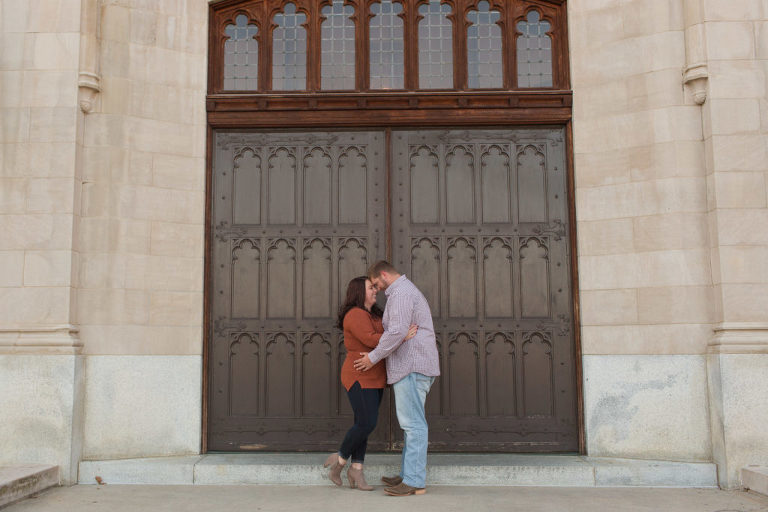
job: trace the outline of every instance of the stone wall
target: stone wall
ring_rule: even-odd
[[[200,452],[201,382],[205,157],[206,140],[205,97],[207,74],[207,1],[168,2],[102,1],[100,20],[100,70],[102,91],[96,109],[85,118],[80,278],[78,292],[78,317],[87,363],[84,458],[100,459],[193,453]]]
[[[0,4],[0,228],[0,398],[2,413],[0,432],[0,465],[19,462],[59,464],[63,481],[75,481],[82,436],[82,364],[76,322],[76,287],[79,262],[77,240],[80,192],[78,158],[83,116],[78,108],[78,85],[81,27],[81,0],[3,0]]]
[[[0,435],[0,462],[58,462],[66,481],[74,481],[77,460],[198,453],[200,447],[205,148],[206,144],[207,1],[71,0],[0,0],[0,252],[0,401],[6,405]],[[569,14],[579,279],[587,451],[589,455],[677,460],[716,460],[722,486],[737,487],[741,466],[768,463],[768,415],[768,98],[768,0],[570,0]]]
[[[697,21],[708,74],[708,95],[702,109],[708,196],[708,214],[714,295],[715,332],[709,346],[709,377],[713,447],[722,487],[739,487],[741,468],[751,464],[768,465],[768,361],[768,212],[768,1],[740,0],[728,3],[711,1],[690,2],[688,16]]]
[[[707,191],[701,110],[682,86],[682,73],[686,60],[683,1],[655,0],[589,0],[569,3],[569,23],[572,82],[574,94],[574,146],[579,279],[581,309],[587,451],[590,455],[683,460],[710,460],[711,454],[706,393],[706,348],[712,332],[713,310],[707,218]]]

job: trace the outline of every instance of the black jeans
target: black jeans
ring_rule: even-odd
[[[339,453],[342,458],[349,460],[353,463],[363,463],[366,453],[368,436],[373,432],[377,423],[379,407],[383,396],[383,389],[379,388],[365,389],[361,388],[359,382],[355,382],[347,392],[350,403],[354,413],[354,424],[347,432],[340,448]]]

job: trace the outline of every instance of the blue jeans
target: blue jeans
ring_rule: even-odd
[[[400,475],[405,483],[411,487],[420,488],[425,488],[428,439],[428,427],[425,415],[425,403],[427,394],[435,378],[418,373],[410,373],[392,386],[396,402],[396,410],[398,421],[405,434]]]

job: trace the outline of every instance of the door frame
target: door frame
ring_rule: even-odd
[[[387,148],[393,128],[427,129],[512,128],[547,125],[564,128],[566,141],[567,192],[570,233],[571,298],[573,306],[574,358],[579,454],[586,454],[584,416],[583,377],[577,248],[572,120],[572,94],[570,90],[559,91],[418,93],[410,94],[389,93],[241,95],[208,95],[207,100],[205,235],[204,262],[204,286],[201,437],[201,453],[208,453],[208,434],[210,378],[209,372],[211,335],[212,253],[212,186],[214,151],[214,133],[218,130],[246,130],[250,129],[282,131],[289,129],[303,130],[324,129],[385,130]],[[390,225],[391,205],[387,203],[387,256],[391,255]],[[391,188],[390,156],[387,150],[387,190]]]

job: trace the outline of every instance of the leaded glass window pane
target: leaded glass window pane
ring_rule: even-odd
[[[488,1],[480,1],[477,9],[469,12],[467,17],[471,24],[468,28],[467,38],[468,52],[468,76],[470,88],[501,88],[503,84],[502,43],[501,29],[497,23],[500,18],[500,12],[491,10]]]
[[[450,5],[441,5],[439,0],[431,0],[430,3],[419,7],[419,14],[424,17],[419,21],[418,32],[419,64],[419,87],[423,89],[453,88],[453,49],[452,24],[447,17],[451,11]]]
[[[301,13],[297,13],[295,4],[287,3],[283,12],[275,15],[274,22],[277,26],[273,32],[273,61],[272,90],[302,90],[306,89],[307,36],[305,27],[300,26],[306,22],[306,16]]]
[[[321,37],[322,41],[321,74],[321,89],[331,90],[355,89],[355,24],[350,18],[354,13],[354,7],[343,5],[343,0],[334,0],[333,5],[322,8],[322,14],[326,19],[322,22]]]
[[[517,55],[518,87],[549,87],[553,86],[552,77],[552,57],[551,38],[546,34],[551,28],[550,23],[541,20],[538,12],[534,10],[527,15],[527,21],[522,21],[517,24],[517,28],[521,34],[517,39]]]
[[[404,89],[404,36],[403,21],[398,15],[403,9],[402,5],[391,0],[384,0],[371,6],[371,12],[374,16],[370,22],[370,89]]]
[[[258,74],[258,42],[254,38],[258,32],[258,26],[248,24],[248,19],[246,15],[241,14],[236,16],[234,25],[230,24],[225,27],[225,34],[228,38],[224,44],[224,90],[256,90]]]

